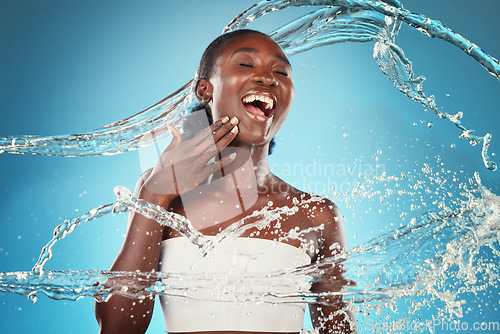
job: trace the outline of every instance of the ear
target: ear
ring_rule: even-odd
[[[199,102],[204,103],[204,104],[209,103],[212,99],[213,90],[213,86],[212,85],[208,79],[199,79],[196,84],[195,91],[196,96]]]

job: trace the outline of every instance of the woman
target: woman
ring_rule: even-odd
[[[305,204],[312,197],[292,187],[271,172],[268,165],[269,146],[273,138],[284,122],[292,105],[294,94],[290,63],[280,47],[267,35],[252,30],[240,30],[220,36],[207,49],[202,58],[195,83],[195,96],[216,122],[189,139],[183,138],[177,130],[169,127],[174,138],[153,169],[144,173],[138,181],[134,196],[159,205],[168,210],[187,217],[195,228],[208,236],[213,236],[246,216],[245,224],[252,224],[263,217],[250,215],[261,208],[297,207],[297,212],[279,217],[263,228],[252,227],[243,233],[235,245],[258,254],[262,248],[254,242],[262,242],[270,246],[265,256],[257,259],[253,264],[261,268],[265,259],[271,262],[286,252],[300,256],[306,254],[307,262],[315,262],[338,253],[346,244],[342,218],[336,206],[327,199],[315,200],[313,205]],[[185,263],[194,267],[201,260],[193,258],[186,240],[178,233],[138,214],[131,213],[126,239],[110,270],[149,272],[159,270],[177,269]],[[278,306],[274,308],[281,317],[272,321],[255,316],[259,307],[253,306],[252,311],[236,305],[229,310],[232,322],[217,321],[217,316],[205,309],[211,305],[196,301],[185,311],[179,300],[171,299],[164,302],[166,317],[166,331],[173,332],[299,332],[301,328],[300,310]],[[151,318],[154,300],[150,298],[140,301],[114,296],[106,302],[96,304],[96,315],[102,333],[145,333]],[[332,300],[327,303],[311,306],[311,314],[314,326],[325,332],[355,332],[352,315],[342,311],[340,300]],[[308,230],[301,240],[284,237],[294,230]],[[313,291],[324,291],[328,286],[318,283],[312,286]],[[291,263],[283,264],[278,260],[274,269],[288,268]],[[225,263],[224,257],[227,252],[221,251],[216,263]],[[182,313],[183,321],[176,320],[175,313]],[[212,304],[220,312],[220,304]],[[342,272],[337,268],[336,277]]]

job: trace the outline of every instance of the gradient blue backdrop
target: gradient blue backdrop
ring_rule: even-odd
[[[0,6],[0,135],[31,134],[48,135],[84,132],[129,116],[159,101],[192,78],[203,50],[233,17],[255,2],[249,1],[56,1],[1,1]],[[463,181],[478,170],[485,185],[498,194],[500,189],[499,172],[488,171],[482,164],[479,147],[471,147],[458,137],[459,131],[449,122],[439,119],[395,90],[379,69],[372,57],[373,43],[334,45],[291,57],[296,93],[295,103],[288,121],[278,135],[277,148],[270,161],[279,171],[293,165],[334,164],[338,172],[331,175],[291,175],[284,178],[303,187],[304,176],[311,189],[321,192],[324,185],[351,188],[347,181],[356,179],[341,172],[341,168],[361,168],[378,163],[391,175],[421,167],[424,162],[436,166],[437,155],[449,170],[463,171]],[[119,155],[82,158],[1,155],[0,210],[0,272],[30,270],[43,246],[50,238],[53,228],[63,220],[114,200],[113,186],[122,185],[132,188],[141,172],[138,153],[134,151]],[[415,72],[428,78],[423,87],[450,113],[464,112],[464,123],[481,134],[488,131],[494,134],[490,152],[500,152],[498,104],[500,83],[475,61],[456,48],[440,40],[432,39],[403,24],[397,41],[412,61]],[[0,294],[0,332],[81,333],[97,332],[92,300],[88,298],[75,302],[50,300],[42,295],[34,305],[23,296]],[[57,270],[108,269],[118,251],[126,229],[126,216],[114,216],[98,220],[81,227],[55,247],[53,259],[48,262],[47,268]],[[500,56],[498,18],[500,3],[492,0],[463,1],[449,0],[404,0],[405,8],[437,19],[477,44],[493,56]],[[345,215],[349,246],[354,246],[379,234],[401,212],[392,207],[382,206],[387,216],[378,217],[378,205],[376,201],[369,207],[348,209],[344,202],[337,203]],[[473,310],[466,319],[498,320],[498,290],[493,290],[487,302],[470,300]],[[290,19],[311,9],[292,9],[258,21],[249,27],[267,32],[276,27],[275,19]],[[162,315],[157,310],[148,333],[160,333],[163,329]],[[411,213],[418,214],[433,207]]]

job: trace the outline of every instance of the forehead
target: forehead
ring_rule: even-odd
[[[266,35],[255,33],[247,33],[234,38],[224,46],[224,48],[221,52],[218,61],[223,62],[236,54],[242,52],[260,54],[273,57],[283,61],[289,65],[289,61],[283,51],[277,43],[273,39]]]

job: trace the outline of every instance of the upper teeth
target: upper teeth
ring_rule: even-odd
[[[268,110],[273,109],[274,105],[274,103],[273,99],[266,95],[260,94],[251,94],[246,96],[242,99],[243,103],[249,103],[253,102],[257,100],[265,103],[264,108]]]

